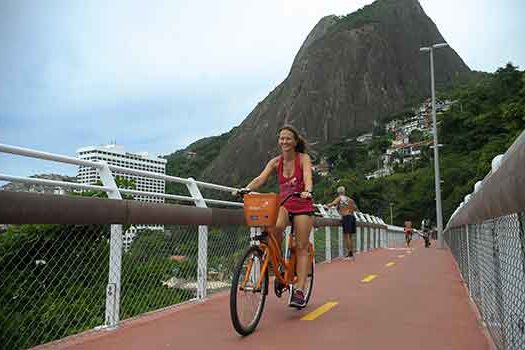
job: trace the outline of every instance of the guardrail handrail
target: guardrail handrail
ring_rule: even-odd
[[[203,188],[212,189],[227,192],[231,192],[236,190],[236,188],[199,181],[173,176],[135,169],[131,169],[114,165],[107,164],[101,161],[91,161],[63,155],[56,154],[20,147],[3,144],[0,144],[0,152],[8,153],[17,155],[69,164],[95,168],[101,170],[106,167],[113,171],[129,174],[164,180],[170,182],[180,183],[189,186],[195,184]],[[20,182],[37,184],[55,186],[60,186],[78,189],[111,192],[115,189],[108,186],[89,185],[70,182],[14,176],[5,174],[0,174],[0,180]],[[184,196],[161,193],[140,191],[118,188],[119,192],[136,195],[144,195],[190,202],[196,201],[195,197]],[[242,203],[237,202],[203,198],[206,203],[242,207]]]
[[[478,223],[490,218],[498,217],[521,211],[525,206],[525,195],[522,194],[525,187],[525,131],[523,131],[505,153],[506,154],[496,156],[492,162],[492,169],[482,181],[478,182],[474,188],[472,193],[465,196],[464,201],[460,203],[447,224],[447,228],[455,227],[467,224]]]

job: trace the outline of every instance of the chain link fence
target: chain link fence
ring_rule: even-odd
[[[452,228],[445,231],[445,239],[457,263],[463,278],[468,288],[470,296],[475,303],[490,333],[495,344],[499,349],[514,350],[521,350],[525,348],[525,213],[523,212],[487,220],[479,224],[470,224]]]
[[[108,295],[119,294],[120,301],[116,306],[120,319],[128,319],[142,314],[171,306],[197,297],[199,269],[199,225],[165,225],[162,230],[139,229],[130,245],[121,246],[121,256],[110,253],[112,227],[121,225],[10,225],[0,235],[0,342],[5,349],[24,349],[109,324],[107,311]],[[228,289],[234,267],[250,240],[248,227],[241,225],[207,226],[206,280],[206,293],[211,294]],[[336,258],[346,253],[339,227],[321,227],[313,229],[317,262]],[[107,278],[121,260],[120,279],[120,288],[112,287]]]
[[[0,234],[0,341],[3,349],[15,349],[24,348],[43,343],[103,324],[104,318],[105,293],[108,275],[109,243],[109,225],[21,225],[10,227]]]

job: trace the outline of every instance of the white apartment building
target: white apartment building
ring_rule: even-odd
[[[83,147],[77,150],[78,158],[93,161],[104,161],[110,165],[114,165],[126,168],[146,171],[161,174],[165,174],[167,160],[150,155],[146,153],[129,153],[125,151],[123,146],[111,144],[107,145]],[[146,192],[165,193],[165,181],[160,179],[155,179],[147,177],[114,172],[114,176],[120,176],[129,180],[135,180],[136,190]],[[97,170],[90,167],[79,166],[77,180],[80,184],[93,184],[101,179]],[[147,196],[135,196],[135,200],[163,203],[163,198]]]
[[[77,155],[79,159],[94,161],[104,161],[110,165],[114,165],[126,168],[145,171],[162,174],[166,174],[166,166],[167,160],[150,155],[147,153],[132,153],[126,152],[123,146],[114,144],[83,147],[77,150]],[[113,172],[113,176],[119,176],[135,182],[136,190],[146,192],[165,193],[165,180],[157,179],[117,172]],[[100,180],[100,176],[97,170],[91,167],[79,166],[77,177],[78,183],[85,184],[93,184]],[[128,250],[136,234],[137,230],[143,229],[160,230],[164,229],[162,225],[138,225],[129,229],[124,236],[124,249]],[[164,198],[141,195],[137,195],[133,199],[148,202],[164,203]]]

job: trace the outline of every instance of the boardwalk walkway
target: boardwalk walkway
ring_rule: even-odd
[[[291,309],[273,295],[269,295],[264,315],[256,332],[245,338],[238,336],[233,329],[229,318],[228,293],[213,296],[205,303],[183,305],[171,310],[127,322],[117,330],[91,332],[52,344],[46,348],[59,349],[207,349],[213,350],[232,349],[368,349],[438,350],[449,349],[489,349],[489,343],[483,332],[449,251],[432,248],[426,249],[418,242],[413,250],[397,249],[382,249],[358,255],[356,261],[343,260],[317,266],[314,290],[310,305],[302,311]],[[337,303],[332,309],[312,320],[300,320],[306,315],[328,302]]]

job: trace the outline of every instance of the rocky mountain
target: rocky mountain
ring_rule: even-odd
[[[259,172],[267,161],[277,152],[276,131],[284,124],[291,124],[303,133],[309,142],[326,144],[372,130],[375,121],[398,112],[408,105],[429,95],[429,56],[418,51],[420,47],[445,41],[435,24],[425,13],[417,0],[379,0],[345,17],[329,16],[322,18],[309,34],[296,56],[287,78],[263,100],[232,133],[220,152],[204,171],[204,178],[226,184],[237,185]],[[467,66],[452,48],[441,48],[434,53],[436,84],[449,82],[456,74],[470,71]]]

